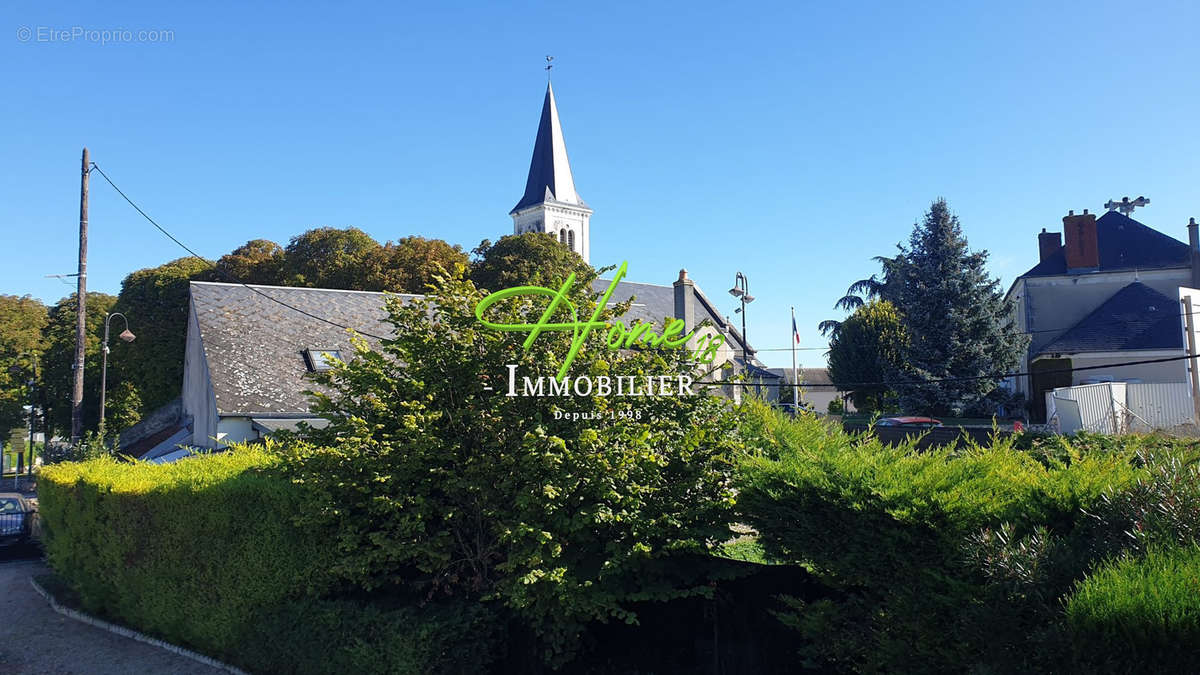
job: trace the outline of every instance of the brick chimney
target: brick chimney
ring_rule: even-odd
[[[1095,214],[1090,214],[1085,208],[1082,215],[1077,215],[1072,211],[1063,219],[1065,240],[1065,253],[1068,271],[1072,273],[1079,273],[1097,270],[1099,266],[1099,259],[1096,220]]]
[[[1044,227],[1038,236],[1039,254],[1039,262],[1044,262],[1058,252],[1062,247],[1062,235],[1058,232],[1048,232]]]

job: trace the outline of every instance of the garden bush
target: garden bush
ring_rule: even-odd
[[[39,501],[45,532],[45,548],[50,565],[76,591],[85,610],[219,657],[236,659],[241,639],[262,609],[325,587],[331,556],[325,533],[293,526],[293,518],[305,508],[298,490],[274,471],[279,459],[262,450],[244,450],[187,459],[172,464],[124,463],[108,458],[43,467],[39,481]]]
[[[39,486],[48,560],[87,611],[246,668],[262,673],[425,673],[482,672],[499,652],[499,619],[486,605],[457,602],[423,603],[419,598],[356,594],[338,586],[330,572],[335,555],[331,531],[295,523],[311,507],[303,491],[279,472],[280,457],[269,449],[240,447],[231,452],[199,456],[169,464],[123,463],[110,458],[44,467]]]
[[[802,634],[802,657],[813,665],[848,671],[949,672],[985,662],[1002,669],[1030,669],[1029,640],[1045,637],[1028,627],[1047,618],[1006,591],[996,560],[1002,549],[1010,562],[1022,562],[1022,557],[1047,561],[1047,573],[1061,587],[1082,574],[1081,561],[1057,539],[1092,523],[1088,511],[1148,476],[1138,450],[1119,447],[1038,455],[997,437],[990,446],[915,451],[914,443],[889,448],[869,435],[849,435],[809,415],[788,419],[765,407],[750,405],[742,428],[748,445],[758,456],[745,460],[739,478],[738,512],[756,530],[767,558],[807,566],[838,595],[815,603],[793,598],[780,618]],[[1007,550],[1009,543],[1037,550]]]
[[[1066,615],[1074,661],[1079,670],[1097,672],[1195,672],[1200,642],[1200,547],[1192,545],[1180,547],[1153,547],[1143,556],[1127,555],[1099,569],[1080,584],[1067,602]]]
[[[733,461],[741,450],[736,417],[728,399],[702,394],[675,396],[508,396],[505,379],[511,366],[522,376],[552,378],[571,348],[572,332],[547,332],[524,350],[524,335],[482,327],[474,311],[485,294],[460,276],[449,275],[423,300],[387,304],[393,337],[373,348],[361,341],[355,358],[317,377],[327,388],[314,396],[314,412],[330,420],[328,427],[284,442],[283,468],[308,493],[312,505],[303,522],[335,532],[340,557],[330,570],[339,581],[365,591],[495,602],[528,626],[541,642],[536,647],[547,664],[562,665],[575,656],[591,622],[637,622],[633,603],[711,594],[710,579],[703,568],[676,575],[668,558],[706,552],[730,537]],[[680,349],[608,350],[605,331],[592,331],[576,356],[570,374],[608,377],[699,374]],[[545,310],[542,296],[489,309],[490,321],[514,324],[535,319]],[[586,278],[570,300],[586,318],[596,305]],[[602,316],[611,321],[623,308],[618,307]]]

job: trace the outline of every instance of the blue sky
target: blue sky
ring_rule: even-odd
[[[840,314],[830,306],[853,281],[878,270],[870,257],[893,252],[932,199],[944,195],[960,217],[972,247],[991,251],[991,270],[1006,285],[1036,261],[1036,232],[1059,227],[1067,209],[1100,211],[1108,198],[1146,194],[1153,203],[1134,217],[1180,239],[1189,216],[1200,216],[1200,76],[1200,9],[1189,3],[812,3],[422,3],[409,6],[317,3],[52,3],[9,0],[2,7],[0,133],[0,293],[31,294],[51,303],[73,289],[43,275],[75,271],[79,156],[82,146],[150,214],[203,254],[214,258],[255,237],[279,241],[315,226],[358,226],[381,241],[418,233],[470,247],[512,231],[508,211],[522,193],[545,84],[543,55],[556,55],[555,87],[578,189],[592,207],[593,264],[628,262],[630,279],[669,285],[683,266],[732,317],[729,287],[739,269],[751,278],[749,336],[759,349],[788,348],[793,304],[806,348],[824,346],[815,324]],[[126,273],[183,255],[97,178],[92,181],[90,289],[116,293]],[[84,39],[45,42],[46,30],[172,30],[172,41],[102,44]],[[763,351],[769,365],[790,365],[788,351]],[[820,365],[821,351],[807,351],[801,365]]]

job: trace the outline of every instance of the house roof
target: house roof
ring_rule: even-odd
[[[736,363],[745,368],[747,373],[752,376],[762,379],[782,380],[783,376],[775,371],[775,369],[770,369],[763,367],[754,361],[746,362],[742,357],[738,356],[733,359]]]
[[[1107,271],[1127,269],[1147,269],[1186,266],[1189,262],[1189,250],[1186,244],[1147,226],[1116,211],[1111,211],[1099,217],[1096,222],[1099,259],[1099,271]],[[1035,277],[1064,275],[1068,273],[1064,247],[1059,250],[1027,271],[1022,277]]]
[[[1134,282],[1122,288],[1075,325],[1040,350],[1040,354],[1157,349],[1177,349],[1182,347],[1182,334],[1177,301],[1139,282]]]
[[[629,311],[621,318],[628,324],[634,321],[641,321],[661,326],[664,318],[675,316],[674,287],[636,282],[621,281],[609,301],[610,305],[634,299]],[[719,330],[729,336],[736,345],[730,345],[742,355],[748,348],[739,330],[725,319],[697,285],[692,285],[695,296],[695,320],[698,325],[707,319]],[[598,279],[593,282],[593,291],[603,294],[607,289],[612,280]],[[752,362],[757,365],[757,359],[751,358]]]
[[[354,353],[347,330],[312,317],[321,317],[356,330],[371,344],[378,341],[369,336],[391,336],[391,325],[386,323],[385,300],[390,294],[343,290],[264,286],[191,281],[191,296],[219,415],[261,418],[306,417],[310,403],[306,390],[322,390],[312,380],[304,352],[308,349],[343,352],[344,357]],[[621,281],[609,301],[619,303],[634,297],[634,304],[623,318],[627,323],[638,320],[660,325],[665,317],[674,317],[674,289],[669,286]],[[739,333],[727,324],[699,289],[693,286],[696,297],[696,322],[709,318],[717,328],[729,334],[739,350],[745,347]],[[592,287],[601,293],[610,282],[597,280]],[[411,301],[420,295],[397,295],[404,301]]]
[[[587,207],[576,192],[552,86],[548,84],[536,138],[524,195],[510,213],[515,213],[530,206],[547,202],[557,202]]]
[[[832,382],[827,368],[799,368],[799,375],[802,384],[815,385],[830,385]],[[793,372],[791,368],[770,368],[769,370],[783,378],[786,383],[791,384],[792,380]]]
[[[309,400],[304,390],[319,390],[311,380],[304,354],[305,349],[338,350],[349,356],[353,350],[347,330],[304,315],[300,310],[373,335],[385,336],[391,333],[389,324],[384,323],[384,294],[358,291],[262,286],[201,282],[191,282],[191,294],[219,415],[269,416],[273,413],[297,413],[309,410]]]

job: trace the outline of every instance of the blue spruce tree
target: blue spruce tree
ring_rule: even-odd
[[[970,252],[958,220],[943,198],[933,202],[922,222],[916,223],[907,246],[899,245],[900,252],[887,271],[887,283],[881,294],[899,308],[909,341],[904,357],[891,375],[903,410],[907,412],[949,416],[991,414],[997,401],[1003,399],[996,390],[1000,379],[981,377],[1014,370],[1029,339],[1009,326],[1010,309],[996,280],[989,277],[986,271],[987,251]],[[929,384],[913,384],[913,380],[948,380]]]

